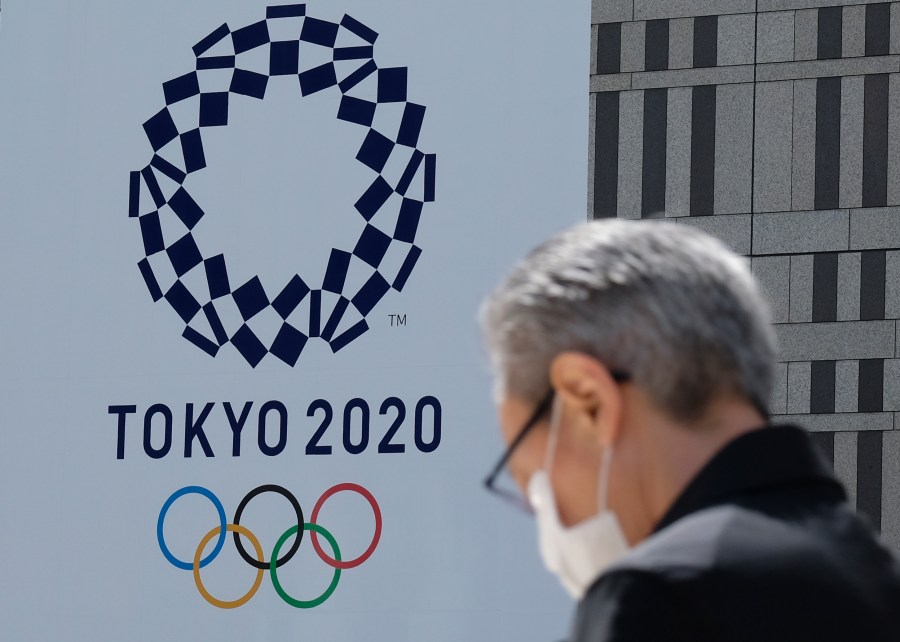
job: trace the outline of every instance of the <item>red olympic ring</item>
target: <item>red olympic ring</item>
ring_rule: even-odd
[[[373,509],[375,520],[375,532],[371,543],[367,549],[357,558],[345,561],[336,560],[325,553],[318,540],[318,534],[314,531],[309,531],[310,538],[313,546],[320,559],[333,568],[345,570],[359,566],[371,556],[376,548],[382,534],[382,517],[379,505],[372,494],[362,486],[352,483],[341,483],[330,488],[323,493],[315,505],[311,517],[311,522],[316,524],[319,512],[326,500],[336,493],[343,491],[353,491],[365,498]]]

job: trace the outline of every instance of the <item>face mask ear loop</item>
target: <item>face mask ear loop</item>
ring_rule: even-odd
[[[598,483],[598,495],[599,513],[603,513],[607,511],[608,480],[610,471],[613,451],[612,444],[605,448],[601,458]]]
[[[550,478],[559,433],[562,407],[558,396],[554,396],[551,407],[550,433],[547,451],[545,455],[544,469],[549,479]]]

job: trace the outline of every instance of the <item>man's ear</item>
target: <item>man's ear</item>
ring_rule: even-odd
[[[550,367],[550,381],[569,421],[578,433],[600,446],[607,447],[617,440],[621,422],[623,399],[620,384],[613,379],[608,368],[600,361],[584,353],[571,351],[559,354],[552,361]]]

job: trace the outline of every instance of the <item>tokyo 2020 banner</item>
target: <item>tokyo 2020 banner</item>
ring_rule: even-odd
[[[277,640],[312,636],[337,642],[363,640],[560,639],[571,604],[539,567],[531,522],[484,495],[479,483],[500,449],[488,375],[474,320],[479,301],[518,255],[553,231],[585,217],[590,6],[586,3],[364,0],[121,3],[8,0],[0,27],[0,286],[3,293],[0,491],[5,526],[0,532],[4,598],[0,603],[0,638],[12,640]]]

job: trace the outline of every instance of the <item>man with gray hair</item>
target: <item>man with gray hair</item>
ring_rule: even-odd
[[[485,302],[480,318],[494,373],[501,429],[508,448],[484,483],[501,494],[503,474],[509,474],[536,517],[540,552],[547,567],[579,603],[572,642],[643,640],[879,641],[900,639],[900,564],[847,505],[845,493],[799,427],[767,425],[777,348],[768,310],[744,259],[733,254],[717,240],[687,225],[613,220],[591,222],[565,231],[532,251]]]

